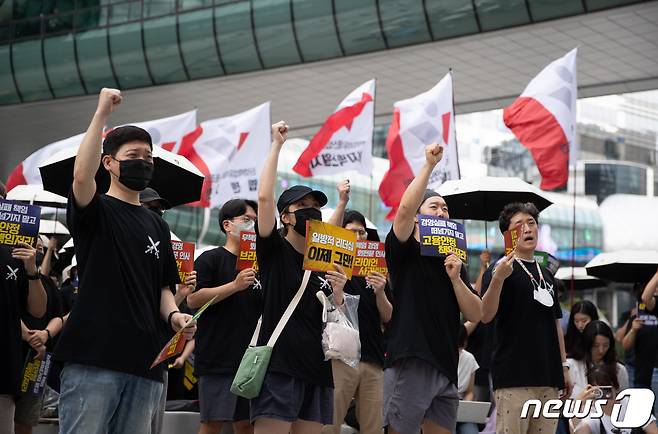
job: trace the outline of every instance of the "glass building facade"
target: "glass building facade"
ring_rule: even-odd
[[[428,1],[414,0],[91,0],[6,0],[0,4],[0,105],[12,104],[97,93],[102,86],[129,89],[206,78],[328,59],[428,42],[527,24],[636,3],[637,0],[457,0]]]

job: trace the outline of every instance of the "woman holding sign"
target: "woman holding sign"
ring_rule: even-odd
[[[356,409],[360,432],[366,434],[382,433],[383,370],[385,345],[382,324],[390,321],[393,309],[390,300],[390,289],[387,284],[386,275],[381,272],[373,271],[355,264],[353,278],[347,282],[345,293],[359,296],[358,313],[361,359],[357,368],[355,369],[338,360],[332,360],[332,366],[334,382],[334,412],[333,425],[324,427],[324,434],[334,433],[338,434],[352,399],[356,398]],[[344,181],[338,184],[339,203],[329,222],[343,227],[354,232],[357,237],[357,244],[367,241],[366,220],[360,212],[353,210],[345,210],[349,197],[349,181]],[[370,245],[379,247],[382,243],[370,241]],[[379,253],[371,250],[367,253]],[[358,252],[356,261],[360,260]]]
[[[471,288],[461,260],[453,253],[443,256],[422,256],[417,215],[421,214],[443,218],[449,218],[447,204],[436,192],[426,189],[433,171],[442,158],[443,148],[436,143],[425,147],[425,163],[407,188],[402,198],[391,230],[386,239],[386,257],[395,300],[395,308],[389,328],[389,337],[384,375],[384,423],[392,433],[417,433],[421,427],[426,434],[455,432],[458,402],[457,388],[458,356],[458,338],[461,325],[460,312],[468,321],[477,322],[481,320],[481,302],[476,292]]]
[[[315,295],[317,291],[332,292],[336,304],[343,304],[343,288],[346,282],[346,275],[339,266],[336,271],[329,271],[324,275],[313,272],[298,304],[275,344],[259,396],[251,400],[251,417],[256,433],[320,433],[323,424],[331,424],[333,411],[333,386],[331,364],[325,360],[321,343],[322,327],[322,307]],[[310,220],[322,220],[320,208],[328,202],[325,194],[305,186],[298,185],[285,190],[275,204],[274,191],[279,154],[288,134],[288,125],[281,121],[272,126],[272,148],[263,168],[258,188],[257,254],[264,291],[264,307],[258,345],[265,345],[285,311],[300,287],[304,273],[302,267],[305,248],[306,224]],[[277,210],[283,227],[277,231],[275,217]]]

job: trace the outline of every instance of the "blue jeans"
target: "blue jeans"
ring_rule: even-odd
[[[651,386],[652,390],[653,391],[655,396],[653,412],[654,416],[658,417],[658,368],[654,368],[653,370]]]
[[[163,388],[162,383],[124,373],[86,365],[66,364],[61,374],[61,392],[59,404],[59,434],[83,433],[88,434],[121,434],[125,433],[146,434],[151,431],[151,422]]]
[[[467,422],[463,423],[457,423],[456,430],[456,434],[478,434],[479,430],[477,424],[470,422]]]

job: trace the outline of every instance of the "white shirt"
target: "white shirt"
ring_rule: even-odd
[[[604,414],[600,419],[591,419],[589,416],[582,420],[576,429],[574,434],[580,434],[585,432],[584,428],[588,426],[590,434],[608,434],[612,433],[623,434],[631,434],[632,430],[630,429],[616,429],[612,423],[609,415]],[[656,421],[656,418],[652,415],[649,421],[641,428],[644,430],[650,425]],[[622,401],[622,407],[621,414],[625,414],[627,403],[626,399]],[[605,431],[606,432],[601,432],[601,423]]]
[[[458,366],[458,394],[460,399],[463,399],[466,392],[472,375],[480,368],[473,354],[465,350],[460,351]]]
[[[575,399],[583,390],[588,385],[587,376],[587,368],[585,365],[585,361],[581,361],[570,358],[566,361],[569,366],[569,373],[574,386],[570,398]],[[629,388],[629,380],[627,371],[624,365],[617,363],[617,376],[619,384],[619,391]]]

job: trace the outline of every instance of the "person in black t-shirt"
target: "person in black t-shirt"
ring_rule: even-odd
[[[40,279],[40,275],[36,263],[36,249],[26,244],[13,247],[0,245],[0,341],[4,345],[3,355],[0,359],[0,432],[14,432],[15,398],[19,391],[19,383],[24,362],[22,348],[21,312],[26,311],[36,318],[40,318],[45,314],[47,306],[47,295]],[[0,183],[0,198],[5,198],[4,184]]]
[[[497,432],[513,434],[524,434],[528,432],[555,432],[558,419],[520,419],[523,403],[529,399],[538,399],[543,403],[551,399],[558,399],[558,389],[565,389],[565,395],[570,396],[571,388],[562,329],[560,323],[562,312],[554,290],[554,277],[533,258],[538,239],[538,210],[533,203],[513,203],[507,205],[500,214],[499,225],[501,232],[518,228],[522,231],[515,251],[502,258],[488,270],[483,278],[483,287],[486,291],[483,297],[483,322],[488,323],[495,319],[495,338],[491,369],[497,409]]]
[[[462,261],[453,253],[443,257],[421,256],[417,214],[449,218],[448,208],[442,197],[432,190],[426,190],[432,171],[442,158],[443,148],[436,143],[425,147],[425,163],[407,188],[401,200],[392,228],[386,239],[386,260],[390,275],[394,304],[392,319],[388,326],[388,342],[384,376],[384,423],[391,433],[417,433],[422,424],[424,433],[447,433],[455,431],[458,402],[457,378],[458,368],[458,339],[461,326],[460,312],[469,321],[478,322],[481,318],[481,299],[471,287]]]
[[[358,311],[358,325],[361,347],[361,358],[357,369],[353,368],[338,360],[332,360],[332,367],[334,383],[334,410],[333,425],[324,427],[323,433],[340,434],[341,427],[353,398],[356,402],[356,414],[359,425],[359,432],[367,434],[381,433],[382,421],[384,341],[382,325],[390,321],[393,309],[389,300],[390,294],[386,277],[380,273],[374,272],[366,277],[353,276],[346,284],[344,293],[359,296]],[[354,210],[345,210],[349,197],[349,181],[344,181],[338,184],[339,203],[329,223],[339,225],[356,233],[358,242],[367,239],[366,223],[364,215]]]
[[[251,400],[250,414],[256,434],[286,434],[291,431],[301,433],[320,433],[323,424],[331,424],[333,409],[333,385],[331,363],[324,360],[322,345],[322,306],[315,295],[319,291],[333,295],[335,304],[344,304],[343,291],[347,278],[340,265],[335,270],[324,273],[312,272],[300,301],[274,347],[270,362],[259,396]],[[264,294],[264,307],[258,345],[265,345],[300,286],[303,276],[303,258],[307,220],[322,220],[320,208],[328,202],[325,194],[300,185],[290,187],[281,194],[275,206],[274,191],[279,154],[288,134],[288,127],[283,121],[272,125],[272,147],[264,165],[258,187],[257,255]],[[280,232],[276,229],[275,209],[283,226]]]
[[[199,331],[196,336],[195,361],[195,372],[199,380],[199,395],[201,415],[200,434],[218,434],[221,430],[223,422],[233,422],[234,432],[240,434],[253,432],[249,420],[249,401],[231,393],[230,388],[245,350],[249,344],[261,312],[262,292],[255,270],[251,268],[238,272],[236,268],[240,244],[240,232],[253,232],[257,213],[257,204],[252,200],[234,199],[223,204],[219,214],[219,224],[221,231],[227,235],[225,246],[204,252],[195,262],[199,282],[197,291],[187,297],[190,308],[199,308],[216,296],[215,301],[199,320]]]
[[[148,369],[162,347],[160,323],[164,321],[175,331],[182,329],[192,316],[178,312],[173,291],[179,280],[177,267],[170,241],[170,231],[165,221],[140,205],[139,194],[149,183],[153,172],[152,141],[147,131],[133,126],[118,127],[107,134],[101,145],[103,128],[111,114],[121,101],[121,91],[103,88],[100,93],[98,106],[75,158],[73,182],[68,202],[67,221],[74,240],[80,278],[80,294],[59,339],[53,358],[65,363],[61,376],[61,392],[59,406],[60,433],[145,433],[150,431],[152,418],[161,395],[163,375],[161,366]],[[107,194],[98,193],[95,178],[100,164],[111,180]],[[191,325],[182,332],[186,339],[192,339],[197,325]]]

